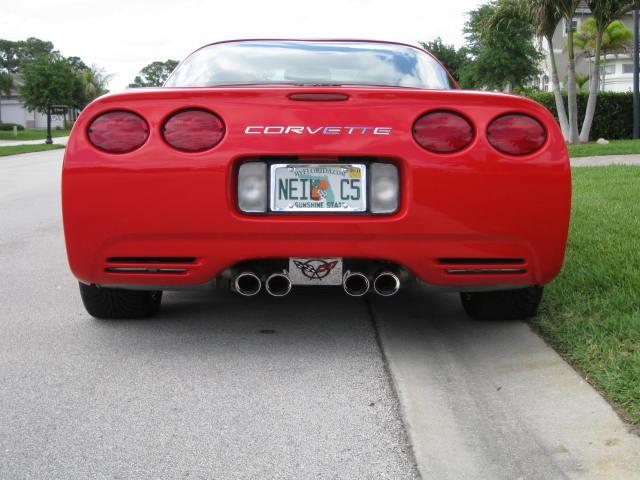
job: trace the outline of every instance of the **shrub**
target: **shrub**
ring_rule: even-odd
[[[10,123],[0,123],[0,131],[12,131],[14,126],[18,128],[16,129],[20,131],[24,130],[24,126],[18,124]]]
[[[633,96],[631,92],[600,92],[598,96],[596,111],[590,135],[592,141],[599,138],[612,139],[632,139],[633,121]],[[544,92],[542,93],[531,93],[527,96],[543,105],[557,117],[555,99],[552,92]],[[588,97],[588,92],[579,92],[577,96],[578,112],[578,127],[581,128]],[[567,103],[566,92],[563,92],[565,107]]]

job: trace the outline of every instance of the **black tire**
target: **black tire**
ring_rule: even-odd
[[[472,318],[476,320],[522,320],[531,318],[536,316],[543,292],[543,287],[536,286],[522,289],[482,292],[462,292],[461,295],[462,304],[466,313]]]
[[[162,297],[162,291],[144,291],[108,288],[100,288],[94,285],[88,285],[80,283],[80,291],[82,300],[85,308],[89,314],[96,318],[103,319],[132,319],[147,318],[153,316],[158,310],[160,306]]]

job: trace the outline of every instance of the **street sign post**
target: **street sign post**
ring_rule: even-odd
[[[633,138],[636,139],[640,138],[640,107],[639,103],[640,99],[640,66],[639,62],[640,46],[640,40],[639,36],[640,28],[640,23],[639,10],[633,10],[634,35],[633,48]]]
[[[46,144],[53,144],[52,138],[51,131],[51,115],[65,115],[68,109],[65,105],[50,105],[47,110],[47,137],[45,141]]]

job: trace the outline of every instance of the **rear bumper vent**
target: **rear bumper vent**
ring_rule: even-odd
[[[467,265],[471,264],[476,265],[493,265],[516,264],[524,264],[526,260],[519,258],[441,258],[437,260],[440,264],[447,265]]]
[[[107,258],[107,263],[116,263],[139,264],[191,264],[195,263],[196,259],[195,257],[111,257]]]
[[[186,274],[189,266],[196,264],[196,257],[109,257],[104,270],[109,273],[132,274],[156,274],[177,275]]]
[[[526,263],[524,259],[520,258],[440,258],[437,263],[444,266],[447,274],[454,275],[504,275],[523,274],[527,272]]]
[[[135,274],[139,273],[158,274],[181,274],[186,273],[187,269],[175,268],[155,268],[133,267],[107,267],[104,271],[111,273],[124,273]]]
[[[493,275],[498,274],[519,274],[526,273],[527,269],[507,268],[474,268],[472,269],[468,268],[460,269],[447,269],[447,273],[453,275],[459,275],[478,274],[482,275],[485,274],[489,274]]]

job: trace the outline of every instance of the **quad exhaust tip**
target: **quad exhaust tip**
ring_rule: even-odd
[[[373,283],[373,287],[375,292],[379,295],[387,297],[394,295],[400,290],[401,283],[399,277],[392,272],[386,271],[377,275]]]
[[[371,288],[380,296],[388,297],[397,294],[401,287],[401,282],[398,275],[390,271],[383,271],[376,276],[371,283],[367,275],[361,272],[355,272],[347,271],[343,277],[343,290],[352,297],[360,297],[366,295]],[[236,275],[232,281],[232,289],[240,295],[248,297],[255,296],[261,291],[263,282],[257,274],[251,271],[245,271]],[[264,283],[267,293],[275,297],[284,297],[292,291],[292,284],[287,271],[273,273],[268,276]]]
[[[256,295],[259,293],[262,287],[262,282],[259,277],[255,273],[247,271],[239,274],[234,278],[233,283],[233,289],[241,295],[249,297]]]
[[[289,294],[292,288],[292,284],[286,272],[281,273],[274,273],[269,276],[266,281],[265,284],[266,291],[271,295],[277,297],[281,297],[285,296]]]
[[[355,297],[359,297],[364,295],[368,292],[370,287],[370,283],[368,277],[364,273],[358,272],[352,272],[348,271],[344,274],[343,281],[343,287],[346,293],[351,296]]]

